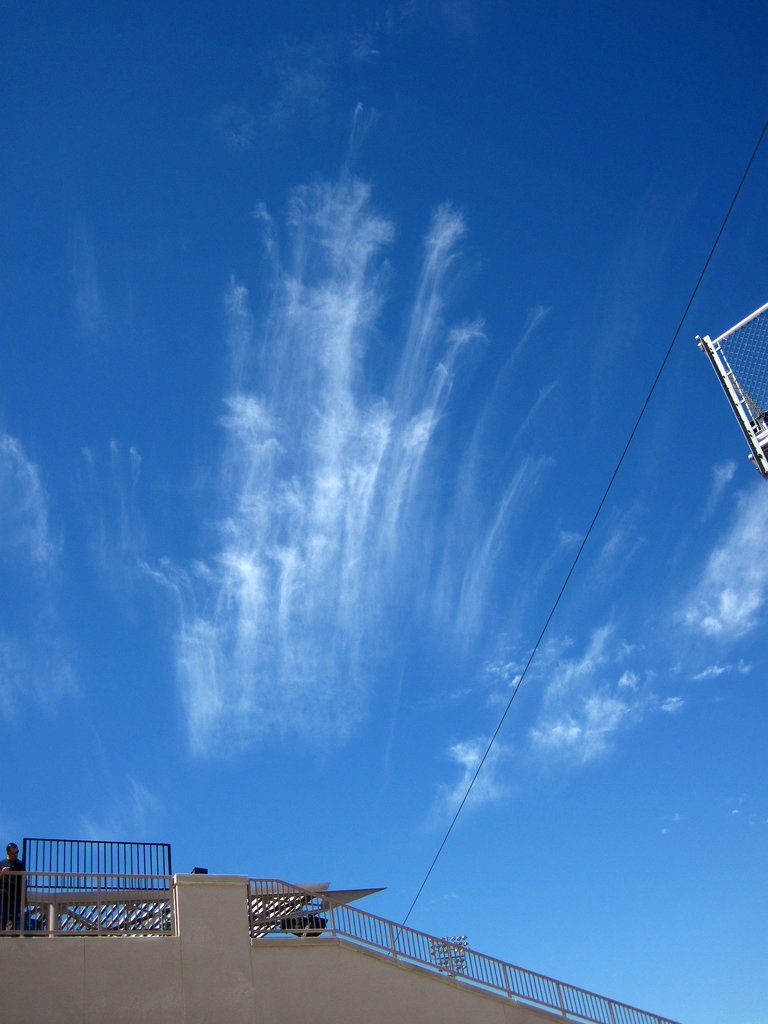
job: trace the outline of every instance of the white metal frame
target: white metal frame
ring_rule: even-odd
[[[176,934],[176,915],[173,894],[174,882],[171,876],[149,875],[42,872],[20,872],[22,889],[20,929],[9,928],[0,932],[0,936],[18,935],[33,936],[53,935],[136,936],[168,936]]]
[[[248,896],[250,930],[253,944],[264,942],[304,943],[323,942],[331,938],[369,947],[396,960],[413,963],[457,981],[500,993],[515,1001],[554,1010],[567,1021],[591,1022],[595,1024],[675,1024],[668,1019],[477,952],[467,946],[465,937],[437,938],[347,905],[336,904],[331,893],[320,893],[276,879],[249,879]],[[301,912],[316,919],[321,913],[325,920],[324,928],[300,935],[293,927],[285,928],[280,925],[286,917],[292,922]]]
[[[768,479],[768,427],[762,410],[755,409],[750,398],[742,389],[722,349],[722,342],[760,315],[768,311],[767,303],[713,341],[707,335],[696,338],[699,347],[709,358],[749,445],[751,452],[749,457],[763,477]]]

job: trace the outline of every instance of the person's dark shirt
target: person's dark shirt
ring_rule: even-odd
[[[0,862],[0,885],[3,891],[7,893],[11,898],[20,899],[21,893],[20,879],[13,877],[12,872],[24,872],[24,862],[18,857],[14,860],[7,858]],[[5,867],[10,868],[10,871],[1,871]]]

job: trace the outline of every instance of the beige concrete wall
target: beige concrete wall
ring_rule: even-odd
[[[149,939],[68,936],[64,937],[2,938],[0,943],[0,1021],[51,1024],[159,1024],[177,1024],[184,1021],[180,941],[176,938]]]
[[[563,1018],[518,1006],[500,996],[491,995],[332,938],[251,941],[248,933],[246,877],[176,875],[179,935],[147,938],[122,936],[0,936],[0,1020],[21,1024],[236,1024],[402,1024],[431,1022],[447,1024],[542,1024]]]
[[[295,1024],[302,1021],[324,1024],[468,1024],[563,1024],[563,1017],[515,1004],[506,997],[485,992],[440,976],[417,966],[396,962],[392,958],[337,940],[326,939],[312,943],[302,939],[294,943],[264,939],[253,951],[253,976],[258,995],[256,1023],[261,1024]],[[275,984],[275,978],[290,979],[290,984]]]

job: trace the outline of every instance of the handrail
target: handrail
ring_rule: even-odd
[[[671,1020],[503,961],[466,947],[463,943],[435,937],[350,906],[336,903],[330,895],[317,893],[277,879],[250,879],[248,902],[251,934],[253,941],[283,932],[322,941],[324,936],[330,935],[375,949],[397,960],[413,962],[455,980],[502,993],[512,999],[553,1010],[567,1020],[584,1021],[590,1024],[676,1024]],[[299,925],[310,922],[303,931]]]
[[[170,889],[173,877],[169,874],[148,874],[133,872],[113,872],[107,873],[85,872],[65,872],[52,869],[50,870],[28,870],[22,873],[27,881],[27,890],[33,889],[37,892],[56,892],[60,893],[125,890],[135,890],[150,891]]]

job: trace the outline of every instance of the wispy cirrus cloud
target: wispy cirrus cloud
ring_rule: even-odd
[[[585,762],[605,753],[612,743],[616,732],[626,721],[633,709],[631,704],[606,691],[592,693],[583,697],[576,706],[557,715],[546,718],[532,730],[531,736],[534,746],[544,752],[548,751],[574,758],[578,761]]]
[[[644,629],[656,638],[652,648],[621,635],[612,622],[592,629],[581,646],[561,636],[544,643],[529,671],[526,686],[540,688],[539,708],[533,725],[527,730],[527,743],[518,747],[517,760],[572,770],[612,753],[621,736],[652,715],[680,716],[694,696],[683,689],[668,694],[658,692],[664,680],[677,680],[675,685],[719,678],[725,674],[746,675],[753,669],[747,661],[701,663],[702,645],[687,654],[680,644],[680,617],[691,630],[717,642],[737,638],[756,628],[762,620],[768,595],[768,567],[759,555],[763,521],[767,510],[763,485],[737,496],[731,515],[710,555],[702,555],[700,575],[682,602],[682,611],[676,620],[659,607],[643,620]],[[606,563],[623,565],[634,534],[635,513],[617,517],[595,562],[596,577],[606,577]],[[519,679],[523,659],[514,651],[486,665],[486,674],[496,685],[490,701],[503,708]],[[716,471],[714,491],[718,493],[731,477],[729,465]]]
[[[0,633],[0,715],[6,719],[12,716],[17,708],[18,695],[26,692],[26,670],[25,659],[18,642],[15,638]]]
[[[380,50],[376,48],[374,37],[374,32],[363,30],[353,34],[349,44],[353,60],[359,63],[366,63],[371,62],[380,56]]]
[[[274,86],[274,93],[267,110],[267,117],[273,125],[280,126],[297,117],[323,109],[328,102],[331,86],[331,75],[336,59],[334,48],[330,40],[326,38],[309,43],[287,45],[273,55],[268,67]]]
[[[734,512],[725,534],[712,551],[700,577],[687,596],[681,614],[682,622],[693,631],[727,640],[737,639],[754,629],[763,620],[768,592],[768,561],[756,555],[762,550],[765,522],[768,511],[768,492],[761,482],[750,491],[738,495]]]
[[[532,756],[543,764],[573,769],[611,753],[622,735],[652,714],[681,715],[692,697],[684,691],[665,695],[657,692],[661,679],[700,681],[718,678],[726,674],[748,674],[753,667],[743,659],[733,663],[714,662],[701,667],[700,650],[681,658],[679,617],[671,623],[661,608],[643,624],[657,638],[652,651],[619,636],[616,626],[608,623],[592,630],[580,649],[571,641],[556,638],[543,645],[530,669],[527,685],[541,687],[540,705],[533,726],[528,730],[527,747],[519,749],[519,757]],[[682,620],[692,630],[718,641],[735,639],[756,628],[763,616],[768,592],[768,568],[759,555],[763,523],[767,509],[763,485],[738,496],[731,517],[713,551],[702,559],[704,567],[683,603]],[[496,704],[506,707],[511,687],[519,681],[520,657],[501,658],[486,669],[502,686],[496,695]],[[597,556],[596,573],[604,575],[604,564],[616,548],[615,539],[629,535],[626,516],[609,533],[608,543]],[[727,483],[730,473],[726,466],[718,477]],[[671,656],[671,665],[660,667]]]
[[[659,696],[659,679],[674,675],[671,669],[663,673],[647,665],[647,655],[642,646],[630,643],[620,635],[615,624],[607,623],[592,629],[581,647],[569,637],[556,637],[543,644],[535,661],[531,664],[524,684],[540,691],[533,723],[521,735],[515,751],[517,774],[530,770],[576,771],[614,752],[622,737],[651,716],[661,714],[672,716],[682,713],[688,700],[680,695]],[[524,660],[500,658],[485,665],[485,679],[496,687],[488,703],[504,709],[521,678]],[[472,777],[484,748],[454,786],[438,785],[436,805],[447,808],[446,795],[451,794],[449,804],[455,809]],[[502,799],[510,794],[504,764],[496,767],[485,795],[485,800]],[[457,750],[476,751],[475,740],[468,740],[466,748],[459,741]],[[485,765],[475,785],[479,785],[486,770]]]
[[[6,596],[11,598],[14,606],[28,608],[30,628],[14,629],[9,603],[0,634],[0,715],[11,718],[30,700],[48,710],[52,710],[60,698],[76,690],[73,660],[66,641],[60,634],[51,592],[57,579],[60,542],[52,536],[49,524],[49,499],[36,464],[29,458],[21,441],[7,434],[0,434],[0,551],[4,576],[2,583]]]
[[[489,737],[457,741],[450,745],[445,753],[446,757],[461,770],[454,783],[439,785],[429,820],[434,825],[456,812],[465,796],[480,763],[488,747]],[[494,743],[473,786],[467,801],[467,806],[477,806],[503,798],[509,791],[509,783],[502,779],[502,765],[509,756],[509,750],[500,743]]]
[[[691,679],[695,681],[717,678],[723,675],[735,672],[742,675],[750,674],[752,667],[750,664],[741,659],[734,665],[727,665],[713,664],[691,676]]]
[[[48,498],[42,483],[38,467],[29,458],[19,440],[7,434],[0,434],[0,545],[22,552],[35,566],[42,567],[51,565],[55,558],[56,548],[50,534],[48,522]]]
[[[398,604],[429,615],[435,597],[433,552],[445,550],[456,523],[441,501],[451,484],[434,473],[451,394],[466,352],[484,344],[483,326],[477,318],[452,324],[447,315],[451,276],[466,229],[461,213],[446,205],[436,211],[424,242],[424,256],[403,340],[387,339],[390,374],[371,373],[370,346],[383,347],[378,324],[388,276],[384,254],[394,237],[394,226],[372,208],[369,186],[345,174],[337,182],[296,189],[288,206],[288,254],[282,257],[279,227],[263,206],[256,210],[273,263],[272,298],[262,318],[255,316],[246,286],[233,280],[225,298],[232,383],[223,403],[219,503],[213,518],[216,541],[205,558],[185,569],[165,563],[147,570],[176,593],[180,615],[176,652],[179,682],[192,747],[201,752],[273,732],[344,736],[361,715],[367,695],[366,668],[382,647],[381,616]],[[450,577],[454,618],[474,616],[493,575],[493,553],[518,501],[523,500],[540,470],[526,462],[502,495],[477,543],[468,543],[442,571]]]
[[[113,438],[109,444],[107,457],[96,449],[87,447],[81,450],[83,462],[80,480],[91,549],[95,562],[103,576],[112,585],[136,573],[136,563],[142,558],[145,544],[145,529],[139,507],[138,490],[142,466],[142,456],[132,444],[126,448]]]
[[[509,535],[510,523],[513,515],[522,511],[527,505],[542,477],[552,464],[552,460],[547,457],[536,459],[526,458],[515,472],[498,505],[493,519],[468,557],[460,588],[457,626],[465,634],[475,632],[484,614],[488,580],[498,559],[501,546]]]
[[[627,569],[639,550],[647,543],[647,539],[638,531],[639,510],[634,508],[611,514],[605,526],[606,538],[594,556],[593,579],[596,584],[603,585],[607,579],[614,579]]]
[[[604,626],[594,631],[581,657],[545,656],[535,670],[536,678],[547,678],[538,721],[531,732],[532,745],[545,753],[566,755],[582,763],[610,750],[621,730],[635,724],[651,713],[679,714],[685,708],[688,698],[683,694],[657,695],[652,681],[686,672],[680,663],[670,670],[659,670],[659,662],[679,653],[679,619],[671,631],[661,610],[646,624],[658,637],[650,665],[647,653],[616,640],[613,627]],[[768,565],[754,553],[759,551],[767,497],[760,486],[738,497],[731,521],[705,563],[698,579],[683,602],[682,620],[691,630],[718,639],[734,639],[755,628],[762,618],[768,593]],[[694,681],[714,678],[726,672],[748,673],[752,667],[742,660],[735,664],[711,664],[697,670],[688,668],[688,678]],[[615,547],[615,538],[630,534],[622,520],[609,534],[608,546],[598,555],[597,570]],[[730,478],[730,466],[722,466],[716,474],[715,491],[719,491]],[[620,546],[623,551],[629,546],[624,538]],[[614,673],[628,662],[617,679]]]
[[[725,489],[732,479],[736,471],[736,463],[731,459],[714,466],[712,470],[712,480],[710,493],[706,501],[702,515],[703,520],[709,518],[713,513],[725,491]]]
[[[216,134],[224,145],[226,149],[233,153],[243,152],[252,148],[257,138],[257,125],[255,116],[244,106],[229,103],[221,106],[215,110],[211,116],[211,123]]]
[[[522,417],[522,421],[504,448],[509,451],[507,473],[501,473],[501,491],[495,495],[488,485],[488,451],[498,463],[499,452],[496,439],[500,430],[508,430],[508,409],[505,404],[513,377],[512,371],[519,355],[548,315],[549,310],[540,305],[529,310],[525,325],[502,369],[495,377],[489,395],[480,408],[466,449],[459,461],[454,492],[448,498],[452,503],[452,517],[455,527],[442,550],[439,573],[435,587],[436,607],[444,622],[449,622],[467,639],[476,634],[483,615],[483,605],[489,579],[503,547],[510,536],[516,519],[528,507],[542,481],[555,464],[549,456],[518,455],[518,441],[554,388],[554,383],[541,390]],[[476,323],[477,342],[485,342],[481,323]],[[456,578],[455,564],[465,565],[462,575]],[[548,563],[539,567],[538,580],[546,574]]]
[[[615,626],[607,624],[593,630],[581,654],[569,654],[567,647],[553,642],[543,654],[542,661],[535,669],[536,680],[546,680],[537,719],[529,733],[530,752],[546,763],[579,766],[608,754],[613,750],[621,734],[636,726],[652,713],[679,713],[687,703],[682,696],[658,696],[654,683],[658,673],[641,661],[642,652],[627,644],[617,633]],[[632,667],[626,668],[628,658],[634,659]]]
[[[77,328],[81,334],[90,337],[96,337],[103,329],[106,321],[96,263],[95,250],[91,236],[87,230],[81,226],[76,232],[73,245],[73,259],[72,270],[74,282],[73,303]]]
[[[641,706],[641,699],[637,694],[638,680],[626,670],[619,672],[620,657],[617,653],[613,626],[605,625],[594,630],[583,653],[575,657],[563,657],[554,650],[544,658],[545,664],[539,667],[539,675],[543,671],[548,679],[544,692],[538,720],[530,731],[529,738],[532,750],[540,755],[582,763],[592,760],[611,749],[617,732],[637,714]]]
[[[33,641],[0,631],[0,716],[8,720],[12,719],[31,701],[48,713],[54,713],[59,701],[76,693],[78,688],[72,657],[66,643],[51,626],[48,615],[42,614],[35,624],[36,629]]]
[[[144,783],[130,776],[122,784],[110,785],[111,796],[109,813],[105,816],[82,816],[80,826],[85,838],[100,840],[105,836],[123,836],[127,833],[143,835],[156,829],[163,809],[161,800]]]

